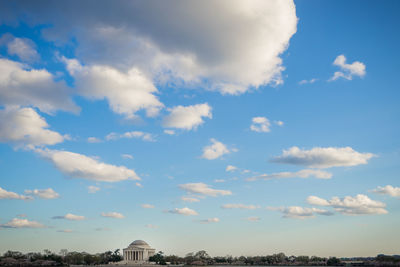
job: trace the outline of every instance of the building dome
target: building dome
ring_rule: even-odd
[[[155,249],[150,247],[145,241],[141,240],[134,240],[127,248],[123,249],[123,256],[125,263],[144,263],[149,261],[149,258],[155,255]]]
[[[130,245],[131,246],[140,246],[149,247],[149,246],[145,241],[141,240],[137,240],[133,241]]]

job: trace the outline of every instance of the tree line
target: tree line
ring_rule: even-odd
[[[345,266],[349,260],[358,261],[358,265],[365,266],[400,266],[400,256],[377,255],[377,257],[355,258],[342,258],[330,257],[330,258],[314,256],[287,256],[283,253],[261,256],[246,256],[234,257],[229,255],[212,257],[203,249],[195,253],[189,253],[182,257],[175,255],[166,255],[161,251],[149,258],[150,261],[160,265],[165,265],[169,264],[178,265],[194,265],[198,266],[213,265],[244,265],[265,266],[269,265],[312,266]],[[69,252],[63,248],[58,254],[45,249],[43,253],[35,252],[30,252],[25,254],[17,251],[6,251],[0,258],[0,266],[57,266],[80,265],[101,265],[110,264],[123,260],[120,250],[108,251],[101,253],[92,254],[84,252]]]
[[[323,258],[315,256],[310,257],[308,256],[287,256],[283,253],[279,253],[265,256],[251,256],[247,257],[243,256],[237,257],[229,256],[221,256],[213,257],[209,256],[207,252],[203,250],[193,253],[188,253],[185,257],[181,257],[174,255],[165,256],[161,251],[148,259],[162,265],[168,263],[175,264],[198,265],[258,265],[256,266],[265,265],[295,265],[296,262],[300,265],[340,265],[341,263],[340,259],[334,257],[332,258]]]
[[[395,256],[379,255],[376,257],[352,258],[347,258],[308,256],[287,256],[283,253],[279,253],[263,256],[252,256],[244,257],[246,256],[234,257],[229,255],[227,256],[221,256],[213,257],[209,256],[207,252],[203,250],[193,253],[188,253],[185,257],[181,257],[174,255],[165,256],[161,251],[149,259],[149,260],[161,265],[170,264],[201,265],[199,266],[210,265],[237,265],[272,266],[276,265],[285,266],[345,266],[350,261],[358,261],[357,265],[368,266],[400,266],[400,256]]]
[[[20,252],[16,251],[8,251],[3,254],[0,258],[0,266],[57,266],[80,265],[95,265],[108,264],[113,262],[117,262],[123,260],[119,249],[113,251],[107,251],[103,253],[92,254],[84,252],[69,252],[65,249],[62,249],[59,253],[55,253],[48,250],[44,250],[43,253],[37,252],[31,252],[24,254]]]

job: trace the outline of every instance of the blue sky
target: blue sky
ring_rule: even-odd
[[[112,7],[105,1],[80,4],[60,1],[57,6],[42,0],[33,5],[28,1],[2,2],[0,10],[0,229],[0,250],[40,251],[44,249],[97,252],[125,247],[134,239],[143,239],[158,250],[180,255],[204,249],[212,255],[262,255],[283,252],[289,255],[352,256],[373,256],[379,253],[398,254],[400,211],[400,191],[399,92],[397,87],[399,28],[399,3],[395,1],[287,1],[219,1],[113,2]]]

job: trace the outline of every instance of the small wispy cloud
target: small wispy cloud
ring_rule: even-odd
[[[335,60],[332,65],[338,66],[341,70],[334,73],[334,75],[327,81],[334,81],[340,78],[343,78],[348,80],[352,80],[353,76],[364,77],[366,73],[366,67],[364,63],[358,61],[354,61],[354,62],[350,64],[346,63],[347,58],[343,55],[339,55]]]
[[[243,209],[252,210],[260,208],[260,206],[252,205],[241,204],[235,203],[237,204],[225,204],[220,207],[223,209]]]
[[[84,216],[76,215],[69,213],[63,216],[55,216],[51,218],[54,219],[63,219],[76,221],[85,220],[86,218]]]
[[[132,132],[127,132],[120,134],[112,132],[112,133],[109,134],[104,138],[108,141],[112,140],[116,140],[124,138],[130,139],[131,138],[140,139],[144,141],[153,142],[157,141],[156,140],[155,135],[153,135],[153,134],[140,131],[130,131]]]
[[[182,200],[185,202],[190,202],[188,203],[197,202],[201,201],[197,198],[185,196],[182,196],[181,199]]]
[[[212,108],[206,103],[202,103],[204,104],[200,104],[188,106],[176,106],[172,108],[168,109],[171,113],[165,117],[163,121],[163,126],[167,128],[174,128],[186,130],[188,131],[198,129],[196,128],[204,123],[204,118],[212,119]],[[171,132],[164,132],[168,134],[175,134]]]
[[[118,219],[122,219],[126,217],[122,214],[117,212],[106,212],[108,213],[102,212],[101,215],[102,217],[113,218]]]
[[[25,194],[32,195],[34,195],[40,198],[45,199],[55,199],[60,197],[60,195],[51,188],[46,188],[48,189],[39,189],[29,190],[25,190]]]
[[[222,196],[227,195],[231,195],[232,193],[231,191],[227,190],[214,189],[209,186],[209,185],[202,183],[189,183],[187,184],[183,184],[179,185],[179,188],[189,193],[215,197],[220,195]]]
[[[134,157],[132,155],[128,154],[121,154],[121,157],[125,159],[134,159]]]
[[[155,206],[151,204],[142,204],[141,207],[147,209],[151,209],[155,208]]]
[[[88,193],[93,194],[100,190],[100,188],[96,186],[90,185],[92,186],[88,186]]]
[[[14,199],[27,200],[31,200],[34,199],[30,196],[21,195],[14,192],[8,191],[0,187],[0,199]]]
[[[12,220],[4,224],[0,224],[0,228],[46,228],[46,226],[36,221],[29,221],[28,219],[14,218]]]
[[[318,79],[314,78],[307,80],[302,80],[297,84],[302,85],[307,84],[311,84],[315,83]]]
[[[329,168],[334,167],[355,166],[365,164],[367,164],[369,159],[373,158],[375,155],[371,153],[361,153],[356,151],[350,147],[315,147],[309,150],[304,149],[294,146],[287,150],[283,150],[283,152],[281,156],[274,157],[270,162],[278,163],[298,165],[303,165],[312,168]]]
[[[221,220],[220,219],[215,217],[216,218],[211,218],[202,220],[198,220],[199,223],[204,224],[217,223]]]
[[[283,172],[268,174],[262,174],[257,176],[251,177],[246,179],[246,181],[267,180],[277,179],[294,178],[305,178],[314,177],[318,179],[330,179],[332,176],[332,174],[328,172],[316,169],[305,169],[295,172]]]
[[[238,168],[237,167],[232,165],[228,165],[225,170],[227,172],[232,172],[237,170]]]
[[[176,131],[167,129],[163,131],[165,134],[170,135],[175,135],[175,132]]]
[[[367,196],[362,194],[359,194],[354,197],[350,196],[345,196],[344,198],[334,197],[329,200],[324,199],[316,196],[310,196],[307,198],[307,202],[312,205],[332,207],[334,208],[334,210],[345,215],[353,215],[376,214],[386,214],[389,212],[384,208],[386,208],[386,204],[382,202],[373,200]]]
[[[257,132],[270,132],[270,128],[271,124],[268,118],[264,117],[255,117],[253,118],[252,119],[252,123],[250,127],[251,130]]]
[[[228,154],[232,152],[237,152],[237,149],[229,149],[226,145],[221,142],[220,142],[213,138],[210,139],[210,140],[212,144],[203,148],[203,153],[201,157],[206,159],[209,160],[213,160],[221,157],[226,154]]]
[[[379,186],[376,188],[370,191],[374,193],[384,195],[388,195],[394,197],[400,197],[400,187],[394,187],[390,185],[387,185],[383,187]]]
[[[287,207],[267,207],[268,210],[277,211],[281,212],[283,218],[303,219],[310,218],[314,218],[315,214],[329,216],[333,215],[333,213],[327,210],[320,209],[316,208],[312,208],[296,206],[291,206]]]
[[[96,137],[89,137],[88,139],[87,137],[87,142],[90,143],[98,143],[102,142],[102,140]]]
[[[195,216],[199,214],[194,210],[187,207],[183,207],[185,208],[175,208],[171,210],[168,210],[165,212],[169,213],[182,215],[187,216]]]
[[[57,232],[64,233],[73,233],[74,231],[70,229],[64,229],[62,230],[57,230]]]

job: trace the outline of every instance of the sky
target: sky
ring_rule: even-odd
[[[27,251],[59,250],[98,252],[125,248],[135,239],[145,240],[158,251],[181,256],[204,249],[212,256],[253,256],[283,252],[288,255],[351,256],[374,256],[380,253],[399,254],[400,194],[399,174],[400,170],[400,93],[398,89],[400,6],[399,1],[321,1],[313,0],[241,1],[237,0],[199,1],[25,1],[0,2],[0,253],[9,250]]]

